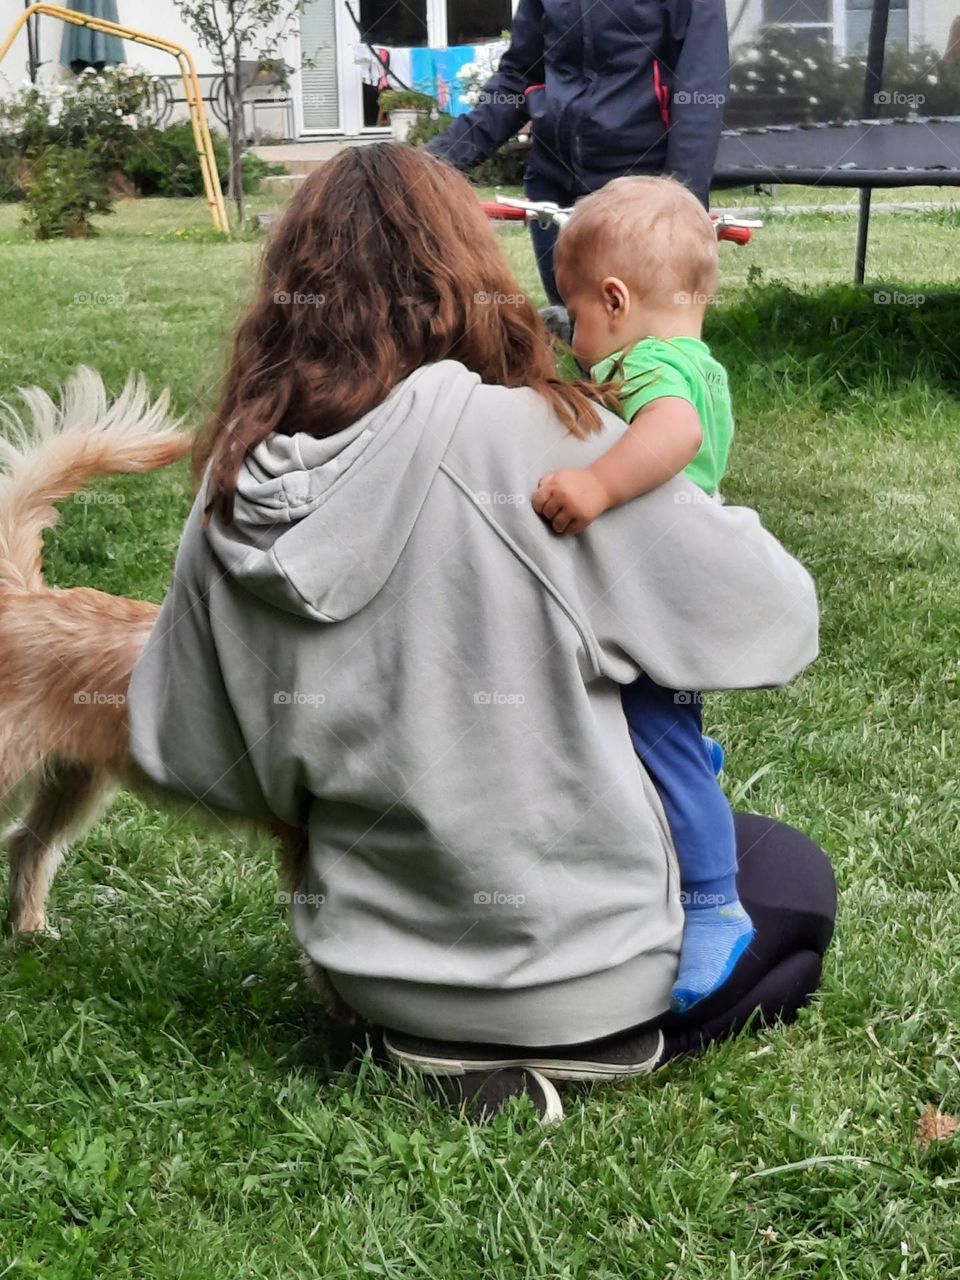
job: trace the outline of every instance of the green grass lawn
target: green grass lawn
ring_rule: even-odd
[[[739,425],[726,499],[751,505],[817,577],[823,612],[821,660],[788,689],[709,697],[706,725],[727,746],[729,791],[736,804],[795,823],[830,851],[841,886],[840,923],[819,1000],[793,1027],[738,1041],[637,1083],[566,1094],[567,1122],[544,1132],[522,1107],[487,1130],[466,1127],[415,1082],[382,1067],[332,1029],[301,985],[269,852],[219,826],[196,827],[124,796],[62,869],[52,902],[62,941],[2,945],[0,1005],[0,1276],[124,1280],[238,1280],[249,1277],[429,1277],[433,1280],[745,1280],[749,1277],[934,1277],[957,1274],[960,1138],[921,1151],[913,1142],[917,1116],[926,1103],[960,1113],[960,918],[958,910],[960,695],[960,297],[950,295],[960,265],[960,226],[941,215],[876,219],[869,290],[843,288],[854,246],[852,220],[818,215],[773,221],[748,249],[724,248],[721,296],[708,336],[733,377]],[[227,331],[251,285],[259,242],[211,240],[198,202],[125,204],[96,243],[31,244],[16,229],[17,210],[0,208],[0,392],[31,381],[52,388],[78,360],[97,367],[115,390],[131,367],[172,388],[178,412],[199,423],[222,371]],[[71,502],[49,544],[48,578],[159,600],[167,585],[190,490],[184,467],[167,474],[102,482],[110,502]],[[502,232],[523,287],[537,295],[531,255],[522,233]],[[879,288],[926,301],[874,303]]]

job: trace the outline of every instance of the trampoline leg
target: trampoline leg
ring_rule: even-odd
[[[873,0],[869,33],[861,115],[862,120],[876,119],[880,98],[889,18],[890,0]],[[863,186],[860,190],[860,199],[855,274],[855,283],[859,285],[864,282],[866,252],[869,224],[872,189]]]
[[[865,275],[865,265],[871,207],[872,187],[861,187],[859,193],[859,210],[854,283],[858,285],[863,284]]]

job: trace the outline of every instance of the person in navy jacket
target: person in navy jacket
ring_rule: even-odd
[[[729,54],[724,0],[520,0],[513,22],[510,43],[495,74],[484,87],[479,104],[430,144],[429,150],[462,171],[470,170],[510,138],[528,119],[532,122],[533,148],[524,183],[528,199],[554,201],[563,206],[625,174],[671,174],[688,185],[706,206],[728,88]],[[544,230],[533,224],[534,246],[543,283],[551,302],[559,302],[551,264],[556,228]]]

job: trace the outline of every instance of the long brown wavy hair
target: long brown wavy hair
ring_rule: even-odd
[[[272,432],[326,437],[345,429],[383,401],[397,383],[422,365],[448,358],[458,360],[486,383],[530,387],[543,394],[569,431],[582,437],[600,426],[596,403],[612,403],[610,391],[586,382],[564,382],[557,375],[551,341],[535,308],[523,295],[472,189],[463,177],[427,153],[402,144],[384,143],[346,148],[304,182],[271,235],[260,272],[256,296],[239,325],[219,407],[198,438],[194,455],[195,475],[207,472],[207,514],[230,522],[238,473],[248,453]]]

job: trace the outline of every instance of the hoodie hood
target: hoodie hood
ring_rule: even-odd
[[[455,361],[447,360],[420,368],[396,386],[385,401],[350,427],[330,437],[270,435],[249,456],[239,474],[233,523],[225,526],[213,519],[206,533],[211,547],[224,573],[271,606],[319,621],[339,621],[363,609],[383,588],[405,547],[465,407],[480,378]]]

